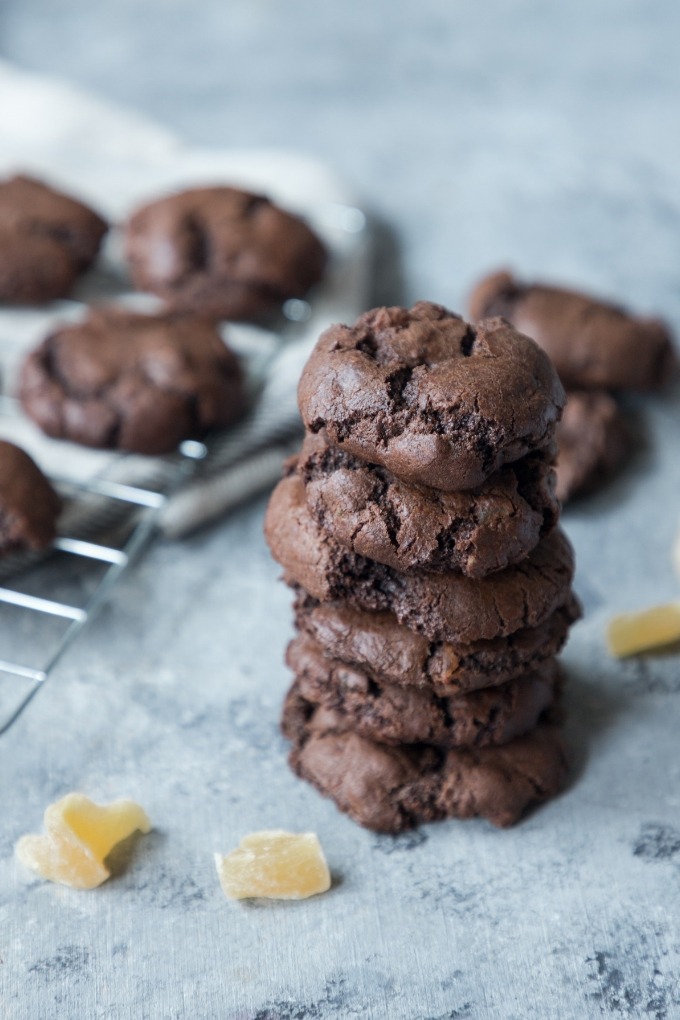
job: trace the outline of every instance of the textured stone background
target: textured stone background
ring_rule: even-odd
[[[0,1016],[10,1018],[185,1018],[257,1020],[360,1017],[418,1020],[632,1017],[680,1018],[680,756],[680,659],[672,654],[615,665],[604,651],[603,630],[610,613],[679,595],[668,552],[680,512],[680,393],[637,406],[641,446],[632,468],[606,492],[564,515],[579,558],[578,587],[588,611],[564,656],[571,675],[569,729],[577,763],[573,784],[563,796],[507,833],[480,823],[446,823],[394,841],[361,831],[288,773],[276,719],[287,681],[281,655],[290,631],[289,600],[261,538],[262,501],[181,545],[159,544],[143,560],[16,727],[0,741],[3,824],[0,828]],[[383,220],[380,297],[433,298],[458,307],[476,274],[499,263],[589,286],[680,323],[680,134],[677,129],[680,8],[669,1],[453,4],[444,0],[323,5],[306,0],[151,0],[103,5],[76,0],[5,0],[0,9],[0,55],[25,67],[56,73],[156,117],[198,144],[300,148],[328,160],[363,193],[366,205]],[[13,861],[12,846],[20,833],[37,827],[46,802],[75,787],[100,798],[135,795],[148,810],[156,831],[136,845],[125,873],[89,896],[32,881]],[[330,895],[301,904],[228,904],[218,889],[211,856],[254,828],[314,828],[326,848],[336,881]],[[0,617],[0,638],[9,638],[11,623]]]

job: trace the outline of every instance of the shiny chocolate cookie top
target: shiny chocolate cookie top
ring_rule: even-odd
[[[447,491],[476,488],[501,467],[552,443],[565,395],[551,362],[536,344],[501,319],[491,319],[474,327],[439,305],[421,301],[411,308],[378,308],[361,316],[353,326],[334,325],[322,334],[302,374],[297,396],[304,423],[313,434],[324,430],[330,442],[370,463],[384,466],[401,480]]]

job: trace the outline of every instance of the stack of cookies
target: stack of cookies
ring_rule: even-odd
[[[580,610],[571,590],[573,559],[568,541],[556,526],[560,510],[554,494],[555,429],[565,397],[552,363],[537,345],[500,318],[473,327],[438,305],[420,301],[412,309],[382,308],[363,315],[353,327],[332,326],[319,339],[300,381],[299,404],[307,432],[302,451],[272,495],[265,526],[268,542],[295,593],[297,633],[286,654],[295,677],[284,707],[283,730],[292,743],[291,766],[358,822],[377,831],[397,832],[422,822],[451,817],[484,816],[500,826],[514,823],[529,806],[556,794],[566,780],[566,760],[553,709],[562,682],[555,658]]]

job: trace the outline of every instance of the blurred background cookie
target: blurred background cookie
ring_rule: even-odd
[[[88,446],[119,449],[148,454],[171,453],[183,439],[200,437],[210,428],[228,425],[241,415],[245,405],[242,372],[236,355],[226,346],[212,320],[188,314],[145,315],[110,307],[92,310],[83,322],[65,326],[50,335],[23,362],[20,381],[20,397],[25,411],[49,436],[70,439]]]
[[[48,480],[29,455],[12,443],[0,439],[0,556],[13,551],[25,549],[37,550],[47,547],[55,537],[57,519],[61,509],[61,500]]]
[[[126,224],[125,245],[132,280],[137,288],[155,293],[175,308],[186,309],[232,320],[263,321],[274,317],[287,299],[304,297],[312,286],[322,278],[328,254],[321,241],[301,219],[282,209],[263,196],[230,187],[193,188],[153,201],[134,212]]]
[[[549,354],[567,391],[567,403],[557,430],[557,495],[563,503],[608,481],[628,459],[633,450],[632,428],[614,394],[618,391],[656,391],[662,389],[677,374],[678,362],[669,330],[661,320],[636,316],[617,306],[585,294],[542,283],[523,284],[506,271],[498,271],[485,277],[473,288],[469,300],[470,315],[474,320],[500,315],[536,341]]]
[[[80,275],[88,269],[96,257],[108,225],[104,219],[84,204],[31,177],[18,175],[0,182],[0,302],[24,304],[41,304],[67,295]]]
[[[500,314],[520,331],[533,338],[550,356],[565,387],[571,388],[650,391],[658,389],[669,379],[676,363],[669,330],[661,320],[637,316],[617,306],[589,295],[542,283],[523,284],[505,270],[488,275],[475,286],[469,300],[470,314],[475,321]]]
[[[574,391],[568,393],[567,403],[557,430],[559,452],[556,465],[557,483],[557,496],[563,503],[578,494],[586,492],[606,481],[627,461],[633,450],[633,438],[623,412],[614,398],[603,391]]]

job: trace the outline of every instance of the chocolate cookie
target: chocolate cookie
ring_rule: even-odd
[[[480,281],[470,296],[470,314],[476,320],[499,315],[511,322],[515,327],[533,338],[551,357],[566,388],[657,390],[669,377],[677,364],[669,331],[662,321],[632,315],[619,307],[577,292],[541,284],[521,284],[507,272],[500,271]]]
[[[48,480],[29,455],[12,443],[0,440],[0,555],[23,549],[39,550],[48,546],[56,535],[56,522],[61,509],[61,501]]]
[[[334,325],[322,334],[302,374],[298,391],[299,406],[305,425],[313,434],[325,429],[330,442],[371,463],[381,465],[403,480],[447,491],[475,488],[505,464],[550,445],[565,397],[550,361],[533,342],[499,319],[486,321],[475,328],[441,306],[421,301],[411,308],[378,308],[361,316],[353,327]]]
[[[573,572],[573,554],[569,542],[559,529],[553,530],[521,563],[483,579],[468,578],[458,573],[401,572],[358,556],[340,546],[318,526],[307,508],[303,481],[297,474],[282,480],[272,494],[265,520],[265,533],[274,558],[284,567],[287,578],[321,601],[346,600],[362,609],[393,612],[399,620],[435,641],[462,643],[505,636],[520,629],[539,626],[565,601]]]
[[[557,795],[567,779],[568,765],[559,730],[547,723],[540,723],[532,732],[505,745],[482,748],[457,748],[444,751],[422,744],[388,747],[347,730],[339,713],[324,709],[303,697],[294,683],[285,702],[282,728],[293,744],[289,759],[292,768],[358,823],[375,831],[396,833],[423,823],[448,818],[485,817],[498,827],[516,823],[528,807]]]
[[[498,686],[464,695],[442,698],[423,688],[393,684],[376,675],[325,657],[322,647],[309,637],[300,635],[288,645],[286,661],[296,677],[298,692],[306,700],[337,713],[344,721],[345,727],[380,743],[393,744],[425,743],[440,747],[501,745],[531,730],[545,710],[554,702],[560,674],[553,658],[536,671]]]
[[[0,182],[0,301],[33,304],[43,303],[68,294],[80,273],[84,272],[94,260],[107,227],[106,222],[95,212],[80,202],[30,177],[16,176]]]
[[[535,453],[500,469],[476,490],[449,493],[404,483],[384,468],[366,463],[325,441],[324,436],[307,434],[299,459],[298,469],[305,482],[307,505],[320,526],[339,543],[355,553],[402,571],[423,567],[430,570],[458,570],[470,577],[481,577],[522,560],[556,524],[559,511],[550,456]]]
[[[263,320],[279,312],[285,299],[302,297],[322,277],[327,259],[325,247],[302,220],[273,204],[268,198],[229,187],[208,187],[193,189],[165,197],[142,207],[131,216],[126,228],[126,252],[133,281],[139,289],[152,291],[175,307],[235,320]]]
[[[49,436],[70,439],[88,446],[114,448],[148,454],[172,452],[182,440],[201,436],[212,427],[229,425],[244,409],[243,379],[237,358],[222,341],[213,321],[189,315],[146,316],[111,307],[91,311],[87,319],[77,325],[66,325],[49,336],[23,363],[19,393],[25,410]]]
[[[604,481],[622,465],[632,452],[633,441],[621,409],[611,396],[603,392],[572,391],[568,395],[567,405],[557,431],[559,453],[557,463],[557,493],[562,503]]]
[[[299,590],[295,603],[296,626],[321,646],[326,656],[379,676],[390,683],[427,688],[440,697],[449,697],[503,683],[538,669],[562,649],[570,627],[580,616],[580,606],[574,596],[567,592],[565,603],[536,628],[518,630],[504,638],[478,641],[466,645],[435,642],[399,623],[393,614],[386,612],[364,612],[345,602],[321,603]]]

